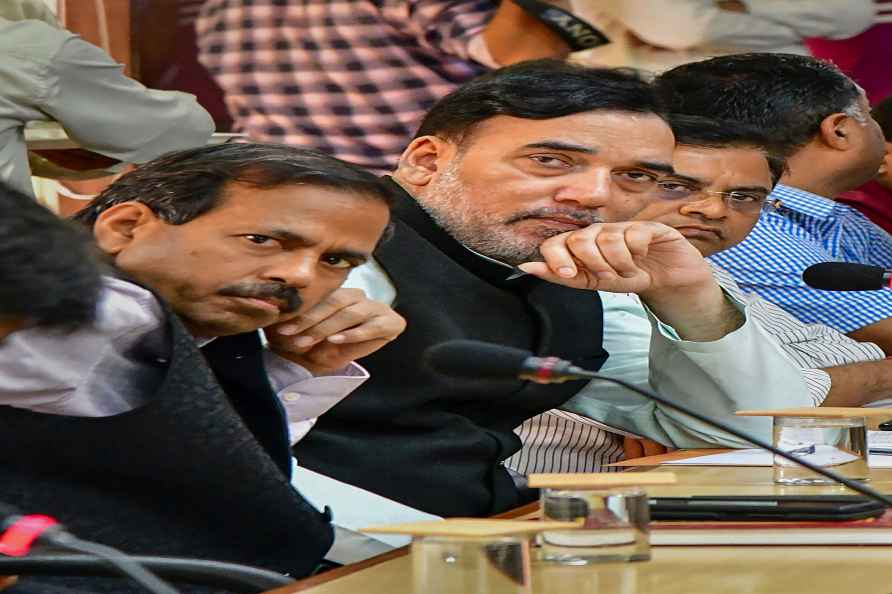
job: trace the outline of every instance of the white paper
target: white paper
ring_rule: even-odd
[[[696,457],[683,460],[664,461],[663,465],[701,466],[773,466],[773,456],[770,452],[759,449],[740,449],[729,452]],[[833,452],[819,450],[812,454],[799,454],[799,456],[817,464],[832,466],[846,462],[856,458],[852,455],[832,448]],[[868,431],[868,441],[871,447],[892,447],[892,432]],[[868,462],[871,468],[892,468],[892,455],[870,454]]]
[[[892,431],[868,431],[868,439],[869,447],[875,447],[892,448]]]
[[[729,452],[689,458],[682,460],[675,460],[663,462],[664,465],[687,465],[696,466],[700,465],[713,466],[771,466],[773,462],[772,453],[759,449],[740,449]]]
[[[335,543],[325,558],[340,563],[352,563],[375,555],[390,549],[408,545],[411,539],[407,536],[388,534],[367,534],[359,532],[360,528],[372,525],[438,520],[439,516],[427,513],[302,467],[293,464],[292,484],[312,505],[321,511],[328,505],[333,513],[332,523],[337,527]]]

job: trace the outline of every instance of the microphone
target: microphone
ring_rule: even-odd
[[[443,375],[470,380],[483,378],[494,379],[520,379],[534,381],[541,383],[561,383],[565,381],[579,379],[578,375],[586,371],[556,357],[535,357],[529,352],[521,349],[473,340],[454,340],[434,345],[426,350],[423,357],[428,367]]]
[[[832,291],[867,291],[892,288],[892,272],[881,267],[860,264],[840,262],[826,262],[812,265],[803,272],[802,278],[806,285],[816,289]]]
[[[432,346],[425,351],[423,358],[426,365],[434,371],[445,375],[467,379],[522,379],[544,384],[568,381],[597,379],[612,382],[745,441],[845,486],[887,507],[892,507],[892,498],[854,480],[850,479],[777,448],[761,439],[731,426],[724,422],[711,418],[683,405],[672,402],[652,391],[641,388],[623,380],[591,372],[556,357],[536,357],[525,350],[472,340],[452,340]]]

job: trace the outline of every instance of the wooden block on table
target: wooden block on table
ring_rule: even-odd
[[[562,530],[580,528],[583,522],[532,521],[467,518],[449,518],[441,520],[372,526],[360,529],[361,532],[400,534],[415,536],[488,537],[493,537],[535,533],[544,530]]]
[[[676,484],[676,474],[669,472],[650,472],[648,473],[553,473],[531,474],[528,478],[528,483],[531,488],[565,488],[569,489],[602,488],[633,486],[643,486]]]
[[[735,415],[741,416],[798,417],[833,418],[881,417],[892,418],[892,409],[874,408],[842,407],[797,407],[799,408],[767,409],[736,411]]]

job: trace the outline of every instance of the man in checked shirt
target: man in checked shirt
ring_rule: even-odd
[[[558,35],[511,0],[317,0],[282,2],[274,0],[207,0],[196,23],[199,58],[222,87],[236,128],[257,140],[312,147],[380,174],[391,172],[426,111],[442,96],[489,69],[529,59],[566,56],[571,49]],[[546,3],[567,9],[570,2],[551,1]]]

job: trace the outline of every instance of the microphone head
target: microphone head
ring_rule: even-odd
[[[885,287],[884,278],[885,269],[876,266],[839,262],[827,262],[813,265],[804,271],[802,277],[805,284],[816,289],[835,291],[859,291],[878,290]]]
[[[475,380],[487,379],[508,380],[517,380],[526,359],[533,356],[529,351],[485,342],[470,340],[452,340],[437,344],[427,349],[423,355],[423,362],[427,367],[440,374],[451,377]]]

